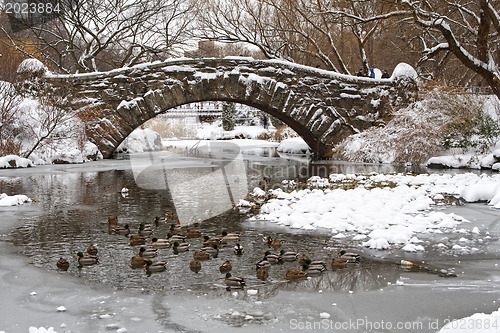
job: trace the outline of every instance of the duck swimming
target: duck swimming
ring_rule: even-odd
[[[220,272],[223,273],[227,273],[231,271],[232,269],[232,263],[231,265],[230,261],[226,260],[219,268]]]
[[[233,249],[234,249],[234,254],[238,255],[242,255],[244,252],[244,250],[243,245],[242,247],[239,243],[235,245]]]
[[[67,271],[69,268],[70,264],[66,259],[61,257],[57,262],[56,265],[60,270]]]
[[[289,251],[285,252],[286,251],[282,250],[280,251],[280,255],[283,261],[287,261],[289,262],[294,261],[298,259],[298,255],[297,253],[293,251]]]
[[[271,263],[272,264],[277,264],[282,263],[283,260],[281,256],[280,255],[276,255],[272,254],[271,253],[270,251],[266,251],[264,255],[264,259],[265,259]]]
[[[171,247],[171,244],[169,240],[165,239],[159,239],[155,237],[153,238],[152,238],[150,242],[152,247],[156,249],[163,249]]]
[[[195,272],[193,273],[198,273],[201,269],[202,266],[200,261],[196,260],[191,261],[189,265],[191,271]]]
[[[173,250],[175,254],[181,252],[185,252],[189,250],[190,244],[184,242],[180,243],[176,241],[176,242],[173,243]]]
[[[245,282],[243,278],[238,277],[234,277],[230,274],[232,273],[226,273],[224,282],[228,288],[242,288],[245,286]]]
[[[140,245],[144,245],[146,241],[146,239],[144,236],[136,235],[131,235],[129,239],[129,244],[132,246]]]
[[[132,257],[130,260],[130,264],[132,269],[140,268],[144,267],[146,264],[146,259],[142,257]]]
[[[96,264],[98,261],[97,256],[89,255],[84,255],[83,252],[78,252],[77,254],[79,266],[86,266]]]
[[[348,252],[347,252],[344,250],[343,250],[338,253],[338,258],[347,260],[350,263],[360,262],[360,255],[356,253]]]
[[[147,272],[161,272],[166,270],[166,265],[167,263],[163,261],[156,261],[146,260],[146,262],[145,267]]]
[[[149,248],[141,247],[138,252],[140,257],[147,258],[152,258],[158,255],[158,250],[153,248]]]
[[[98,250],[96,246],[94,245],[90,245],[87,249],[87,253],[90,255],[96,256],[98,254]]]
[[[205,252],[199,252],[197,251],[193,253],[193,257],[195,260],[202,261],[209,260],[211,259],[211,255],[209,253]]]

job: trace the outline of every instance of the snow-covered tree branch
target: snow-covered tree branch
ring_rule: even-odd
[[[140,62],[164,59],[170,55],[177,55],[192,36],[190,27],[196,15],[196,2],[191,0],[141,0],[137,1],[121,0],[65,0],[66,9],[62,15],[43,25],[27,26],[29,33],[36,37],[20,41],[9,33],[17,49],[32,56],[43,55],[45,63],[54,69],[65,72],[89,72],[133,65]]]

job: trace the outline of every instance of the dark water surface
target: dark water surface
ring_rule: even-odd
[[[25,194],[39,202],[30,204],[31,213],[24,217],[24,223],[1,239],[12,243],[34,265],[48,271],[57,272],[56,263],[61,256],[67,258],[72,264],[66,274],[81,278],[82,284],[103,285],[122,290],[157,292],[181,295],[206,295],[232,297],[221,283],[223,276],[219,271],[220,264],[229,259],[233,266],[232,275],[245,277],[248,289],[259,289],[259,299],[292,297],[295,292],[316,295],[320,292],[330,292],[334,295],[347,295],[351,292],[361,292],[358,297],[372,297],[382,288],[395,284],[404,276],[408,285],[432,285],[434,289],[424,287],[429,298],[436,297],[433,290],[447,294],[451,284],[466,293],[481,290],[492,297],[498,297],[490,292],[491,285],[498,277],[494,263],[498,263],[498,243],[486,244],[482,255],[494,261],[478,261],[478,257],[443,257],[430,251],[410,259],[428,259],[439,269],[456,269],[458,278],[440,276],[431,272],[410,272],[398,264],[401,254],[381,255],[376,251],[364,251],[361,263],[349,265],[346,269],[331,271],[329,263],[340,249],[361,250],[342,240],[332,240],[330,234],[321,230],[311,231],[294,230],[271,223],[249,220],[230,207],[241,193],[250,191],[256,186],[266,189],[280,186],[282,179],[302,181],[314,175],[325,176],[331,173],[358,173],[423,172],[422,168],[384,165],[366,165],[326,161],[310,162],[304,157],[280,158],[269,152],[261,153],[253,151],[243,153],[244,158],[235,163],[229,158],[202,159],[185,156],[173,158],[171,151],[133,156],[129,159],[101,161],[81,165],[61,166],[40,166],[30,170],[6,170],[0,172],[0,193]],[[201,247],[201,239],[187,239],[191,246],[188,252],[175,254],[169,249],[161,249],[156,260],[167,261],[167,271],[148,276],[143,269],[131,269],[129,259],[136,255],[140,246],[130,246],[127,237],[108,233],[107,217],[118,216],[120,225],[129,224],[134,235],[140,223],[152,224],[154,216],[162,216],[169,211],[185,211],[188,215],[190,207],[196,210],[198,226],[194,228],[209,236],[219,235],[223,230],[240,234],[240,242],[246,250],[242,256],[235,256],[231,244],[222,246],[218,257],[202,263],[202,270],[197,274],[190,271],[189,266],[193,253]],[[304,253],[313,259],[327,261],[328,271],[321,276],[302,281],[286,282],[285,277],[286,270],[299,268],[297,262],[271,266],[267,281],[260,281],[255,274],[255,264],[266,250],[277,251],[266,246],[262,240],[264,235],[283,240],[283,249]],[[489,221],[487,225],[479,225],[481,230],[491,230],[492,239],[499,240],[498,214],[483,206],[468,205],[452,210],[471,220]],[[95,244],[99,250],[99,264],[78,269],[75,256],[78,251],[84,252],[90,244]],[[169,224],[163,223],[154,228],[153,236],[164,238],[169,231]],[[427,309],[422,303],[419,307],[421,312],[436,312],[440,304],[434,304]],[[435,316],[468,314],[470,309],[460,309]],[[465,276],[471,279],[471,289],[460,280]],[[119,192],[124,186],[130,189],[127,196]],[[480,302],[479,310],[492,305]],[[385,306],[389,308],[393,305],[384,297]],[[394,316],[408,312],[402,308]],[[213,174],[216,178],[205,178]],[[186,223],[195,222],[190,218]]]

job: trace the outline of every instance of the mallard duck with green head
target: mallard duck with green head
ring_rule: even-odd
[[[66,259],[61,257],[57,262],[56,265],[60,270],[67,271],[69,268],[70,264]]]
[[[176,223],[171,223],[169,227],[169,231],[172,233],[177,233],[181,231],[181,227],[180,224]]]
[[[83,252],[78,252],[77,254],[79,266],[87,266],[96,264],[98,261],[98,260],[97,256],[89,255],[84,255]]]
[[[156,249],[163,249],[171,247],[171,244],[169,240],[165,239],[159,239],[155,237],[153,237],[150,242],[151,246]]]
[[[227,273],[231,271],[232,269],[232,265],[229,260],[226,260],[224,263],[223,262],[219,268],[219,269],[221,273]]]
[[[266,251],[264,255],[264,259],[265,259],[270,262],[268,263],[275,264],[279,264],[283,262],[282,256],[273,254],[269,251]]]
[[[130,233],[129,225],[127,224],[123,225],[125,226],[116,226],[111,229],[112,233],[122,235],[129,235]]]
[[[215,244],[210,247],[202,247],[201,250],[202,252],[206,252],[210,254],[212,257],[217,258],[217,257],[219,253],[219,247]]]
[[[344,250],[343,250],[338,253],[338,258],[347,260],[349,262],[347,263],[352,263],[359,262],[360,260],[360,255],[356,253],[348,252],[347,252]]]
[[[174,234],[170,232],[167,235],[167,239],[170,243],[179,242],[179,243],[184,242],[186,237],[182,235],[176,234]]]
[[[185,252],[189,250],[190,244],[185,242],[177,242],[177,241],[173,243],[173,247],[172,247],[175,254],[179,253],[180,252]]]
[[[311,266],[307,264],[305,264],[302,266],[302,270],[306,273],[306,276],[310,277],[314,276],[318,276],[322,274],[322,272],[326,270],[326,268],[320,265],[315,266]]]
[[[210,237],[206,235],[203,238],[203,242],[202,247],[211,247],[214,245],[216,245],[220,247],[221,243],[220,239],[216,237]]]
[[[225,276],[224,282],[228,288],[242,288],[245,286],[245,282],[243,278],[237,277],[232,276],[231,273],[227,272]]]
[[[265,268],[265,269],[269,269],[271,265],[269,261],[268,260],[264,258],[265,259],[262,259],[258,262],[256,264],[256,269]]]
[[[239,234],[233,233],[227,233],[227,232],[225,229],[221,234],[221,242],[222,244],[226,244],[232,242],[238,242],[240,237]]]
[[[163,261],[158,261],[146,260],[145,267],[146,271],[149,272],[161,272],[166,270],[166,265],[167,263]]]
[[[153,232],[152,228],[149,226],[144,225],[144,223],[139,224],[138,233],[141,236],[148,236],[152,234]]]
[[[298,255],[296,252],[292,251],[287,251],[281,250],[280,253],[280,255],[283,261],[292,262],[292,261],[296,261],[298,259]]]
[[[152,248],[141,247],[138,252],[139,256],[145,258],[153,258],[157,256],[159,250]]]

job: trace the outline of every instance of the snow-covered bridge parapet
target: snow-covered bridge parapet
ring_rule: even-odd
[[[375,125],[381,125],[393,110],[412,102],[417,95],[416,72],[408,65],[400,63],[390,79],[361,78],[281,61],[231,57],[222,59],[178,59],[145,64],[105,72],[69,75],[55,75],[47,72],[43,78],[45,87],[55,94],[67,96],[67,106],[79,111],[88,124],[87,135],[99,148],[105,157],[109,157],[120,143],[136,128],[151,118],[184,104],[205,101],[226,101],[244,104],[257,108],[279,119],[295,130],[319,156],[327,155],[334,145],[346,137]]]

